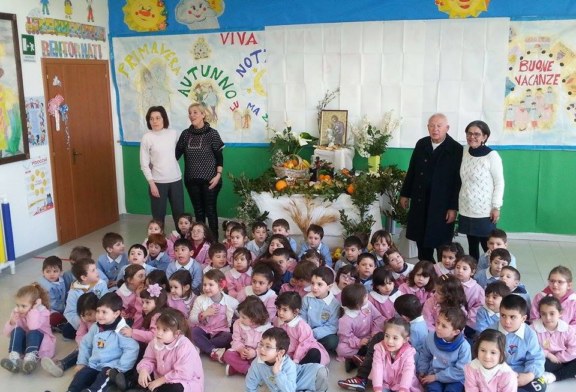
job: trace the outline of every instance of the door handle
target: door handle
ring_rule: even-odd
[[[73,163],[76,163],[76,157],[79,156],[83,155],[82,153],[78,153],[74,148],[72,151],[73,159]]]

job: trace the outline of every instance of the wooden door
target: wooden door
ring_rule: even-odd
[[[59,94],[64,98],[63,104],[68,106],[67,123],[60,118],[60,130],[57,130],[55,116],[49,116],[48,126],[54,188],[54,196],[59,242],[65,243],[117,221],[118,217],[118,210],[110,95],[109,66],[107,61],[82,60],[42,59],[46,105],[51,99]]]

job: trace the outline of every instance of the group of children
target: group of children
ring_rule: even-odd
[[[290,236],[290,225],[283,218],[273,222],[271,236],[264,222],[253,223],[251,241],[244,225],[236,222],[225,222],[226,238],[224,244],[214,241],[207,227],[183,213],[176,231],[166,236],[159,222],[150,221],[145,243],[132,245],[126,255],[122,236],[108,232],[101,241],[106,252],[94,262],[89,248],[75,247],[70,256],[71,270],[63,273],[62,260],[55,256],[45,258],[40,281],[21,288],[16,295],[16,306],[3,331],[10,337],[9,355],[0,362],[2,367],[12,372],[32,373],[39,364],[52,375],[61,377],[71,366],[77,369],[68,391],[107,390],[112,384],[121,390],[137,388],[159,391],[203,391],[204,377],[199,353],[225,365],[225,376],[245,375],[245,390],[254,392],[264,383],[272,391],[327,391],[330,353],[344,363],[347,372],[357,367],[357,376],[337,382],[344,389],[363,391],[371,380],[373,390],[416,391],[486,391],[544,391],[547,382],[576,377],[576,295],[572,290],[572,271],[559,265],[549,273],[549,285],[530,302],[503,231],[495,230],[488,241],[489,251],[476,262],[456,242],[443,247],[439,264],[421,260],[415,265],[406,263],[385,230],[375,232],[367,245],[358,235],[345,238],[343,257],[333,261],[319,225],[310,225],[300,248]],[[78,348],[60,360],[54,359],[56,341],[54,331],[78,342]]]

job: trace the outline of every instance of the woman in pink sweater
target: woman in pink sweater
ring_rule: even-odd
[[[185,392],[204,392],[204,376],[202,364],[198,352],[189,339],[185,336],[188,328],[187,319],[178,311],[167,307],[161,314],[157,321],[156,338],[149,343],[142,360],[137,366],[138,382],[144,389],[153,390],[165,384],[180,384]]]

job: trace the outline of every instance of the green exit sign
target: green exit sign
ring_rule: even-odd
[[[29,55],[34,56],[35,54],[35,39],[33,35],[21,34],[22,40],[21,38],[22,53],[25,55]]]

